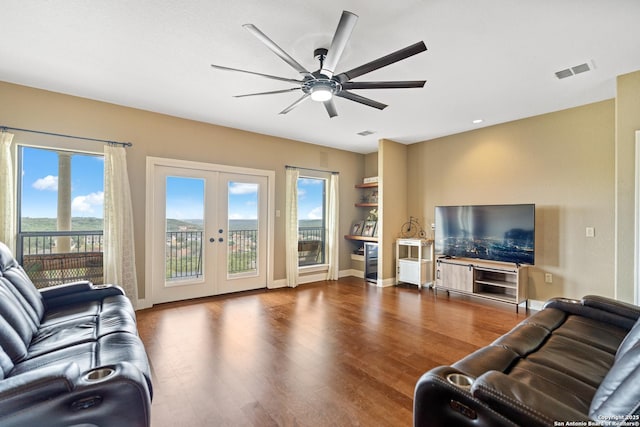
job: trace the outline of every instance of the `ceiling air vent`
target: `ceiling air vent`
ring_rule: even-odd
[[[367,136],[375,133],[375,131],[367,130],[363,130],[365,131],[358,132],[357,135],[363,136]]]
[[[562,79],[582,73],[589,71],[593,69],[593,64],[590,62],[588,62],[555,72],[555,74],[558,79]]]

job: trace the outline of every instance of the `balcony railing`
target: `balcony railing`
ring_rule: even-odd
[[[326,263],[325,262],[325,240],[326,230],[322,227],[299,227],[298,232],[298,266],[306,266]]]
[[[165,262],[166,280],[179,280],[187,278],[197,278],[202,276],[202,231],[179,231],[175,232],[166,232]]]
[[[103,231],[57,231],[55,232],[23,232],[18,234],[17,251],[17,258],[36,287],[41,288],[79,280],[88,280],[96,284],[103,284]],[[59,247],[65,247],[70,248],[63,253],[58,252]]]
[[[57,232],[19,232],[17,257],[31,279],[37,287],[45,287],[77,280],[89,280],[96,284],[103,283],[103,231],[81,231]],[[178,231],[166,233],[165,268],[167,280],[181,280],[201,277],[203,273],[203,231]],[[257,230],[233,230],[229,232],[228,245],[228,274],[236,274],[254,271],[257,267]],[[304,266],[325,263],[325,229],[321,227],[300,227],[299,232],[299,265]],[[60,239],[67,239],[68,252],[58,253]]]

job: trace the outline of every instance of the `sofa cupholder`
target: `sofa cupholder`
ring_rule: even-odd
[[[101,368],[90,371],[86,373],[84,377],[86,381],[93,382],[100,381],[105,379],[111,376],[115,373],[115,369],[109,367],[105,368]]]
[[[112,286],[111,284],[100,284],[96,285],[93,285],[93,288],[96,289],[103,289],[108,288]]]
[[[463,374],[455,373],[451,373],[446,376],[447,381],[452,384],[463,389],[469,390],[473,383],[473,378]]]

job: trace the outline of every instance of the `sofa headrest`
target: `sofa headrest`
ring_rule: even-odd
[[[640,317],[638,320],[626,336],[618,348],[616,355],[616,361],[623,357],[626,352],[637,345],[640,341]]]
[[[636,345],[624,353],[620,359],[615,362],[597,389],[590,406],[589,415],[593,420],[630,420],[628,416],[640,414],[640,381],[640,345]]]

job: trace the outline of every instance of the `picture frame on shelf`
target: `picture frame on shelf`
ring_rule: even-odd
[[[365,221],[364,224],[362,232],[362,236],[371,237],[373,237],[375,233],[377,224],[377,221]]]
[[[360,220],[362,221],[354,221],[351,228],[351,235],[358,236],[362,235],[363,230],[364,226],[364,221]]]

